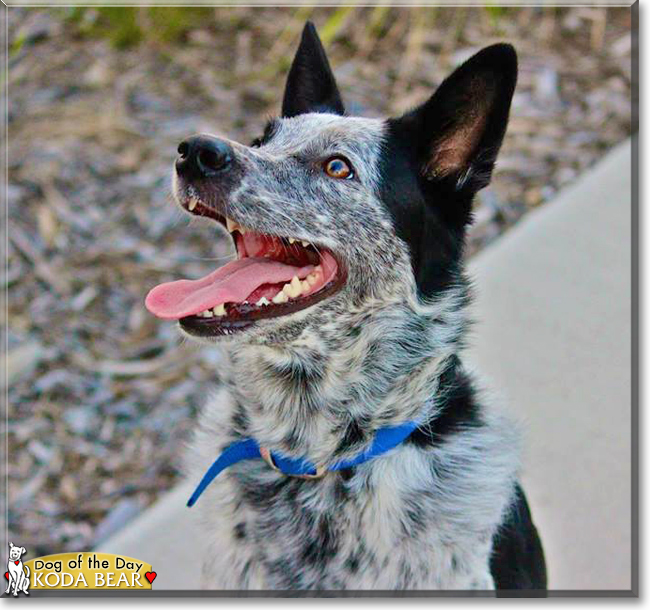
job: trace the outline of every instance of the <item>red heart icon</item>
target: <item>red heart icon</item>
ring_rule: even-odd
[[[17,565],[21,562],[19,560],[15,560],[17,561],[14,561],[15,565]]]
[[[157,573],[154,571],[150,572],[146,572],[145,575],[145,576],[150,583],[153,583],[157,576]]]
[[[5,572],[5,577],[8,581],[9,577],[9,572]]]

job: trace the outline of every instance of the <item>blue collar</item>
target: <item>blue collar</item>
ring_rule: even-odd
[[[264,459],[275,469],[286,475],[307,478],[316,478],[324,474],[328,471],[337,471],[357,466],[384,454],[404,441],[418,426],[418,422],[408,422],[399,426],[385,427],[378,430],[371,445],[357,456],[339,461],[325,469],[320,469],[307,459],[286,457],[260,447],[255,439],[247,438],[235,442],[227,447],[208,469],[186,505],[192,507],[206,488],[223,470],[241,461],[251,459]]]

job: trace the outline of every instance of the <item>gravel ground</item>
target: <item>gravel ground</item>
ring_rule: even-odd
[[[87,549],[112,533],[173,485],[191,422],[209,387],[217,382],[218,355],[212,350],[181,343],[172,324],[158,321],[144,311],[143,298],[150,287],[164,280],[202,275],[232,253],[227,242],[208,227],[187,221],[169,201],[169,177],[177,143],[187,134],[206,130],[249,142],[268,116],[277,112],[285,74],[305,18],[312,18],[322,31],[342,90],[352,112],[376,116],[400,112],[424,99],[454,66],[484,45],[503,40],[514,43],[520,55],[520,77],[509,130],[493,185],[480,194],[469,251],[473,254],[591,165],[630,132],[631,21],[629,9],[370,9],[213,9],[200,26],[190,28],[180,41],[149,40],[118,50],[106,36],[91,36],[61,10],[9,9],[9,264],[4,283],[9,289],[8,369],[9,395],[9,526],[12,538],[36,554]],[[86,11],[83,24],[94,18],[94,11]]]

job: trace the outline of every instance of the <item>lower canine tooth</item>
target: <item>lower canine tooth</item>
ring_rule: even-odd
[[[289,297],[288,297],[286,293],[282,291],[280,291],[272,300],[273,303],[278,304],[287,302]]]
[[[197,204],[197,200],[195,199],[191,199],[188,205],[188,207],[189,211],[193,211],[196,208]]]
[[[222,316],[226,315],[225,309],[225,305],[224,304],[220,304],[220,305],[214,307],[213,309],[214,315],[218,316]]]

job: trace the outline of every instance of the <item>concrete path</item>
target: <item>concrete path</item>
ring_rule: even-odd
[[[475,327],[470,358],[508,402],[512,412],[525,422],[527,453],[524,460],[523,480],[547,554],[551,589],[631,589],[631,255],[631,149],[629,141],[610,153],[603,161],[550,204],[528,215],[525,220],[472,261],[471,272],[476,279]],[[127,555],[151,562],[158,575],[156,589],[198,589],[200,559],[195,550],[202,538],[184,504],[192,490],[187,485],[169,493],[117,535],[102,544],[99,550]]]
[[[631,589],[631,151],[629,141],[616,149],[574,186],[565,190],[553,203],[527,216],[523,222],[472,261],[471,270],[477,281],[476,340],[470,357],[506,396],[513,412],[521,416],[526,424],[528,450],[524,462],[524,483],[547,553],[550,587],[557,589]]]

